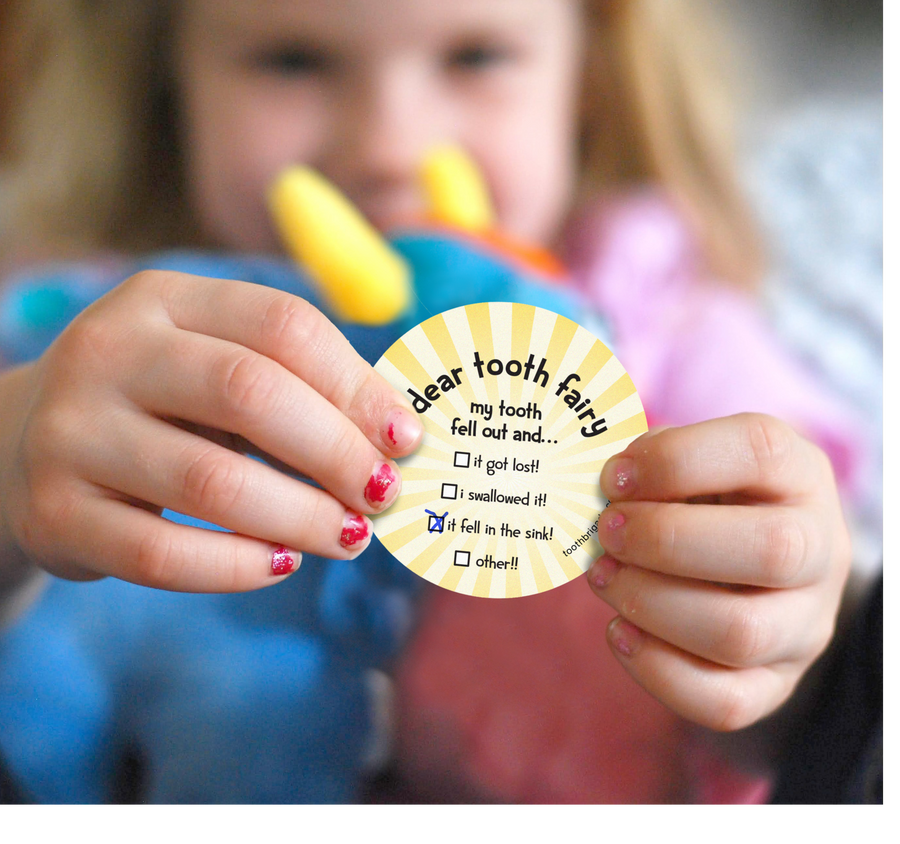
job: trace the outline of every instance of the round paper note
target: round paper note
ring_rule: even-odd
[[[387,351],[374,368],[410,400],[425,426],[424,440],[416,453],[399,461],[403,482],[401,494],[390,508],[373,519],[377,538],[408,568],[437,585],[468,595],[502,598],[533,594],[559,586],[582,574],[602,551],[596,537],[597,515],[608,503],[599,490],[599,474],[604,463],[647,429],[645,414],[632,381],[608,347],[576,323],[544,309],[513,303],[482,303],[446,311],[413,328]]]

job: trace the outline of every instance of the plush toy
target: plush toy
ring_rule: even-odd
[[[25,798],[41,802],[100,802],[135,799],[150,802],[335,802],[355,800],[367,757],[379,745],[370,672],[396,656],[414,622],[416,595],[422,583],[374,543],[357,561],[336,563],[307,555],[300,570],[280,585],[254,593],[231,595],[186,595],[151,590],[112,579],[87,584],[51,579],[37,601],[0,635],[0,756]],[[345,283],[360,269],[361,287],[328,285],[328,272],[321,273],[321,256],[304,258],[320,281],[314,285],[295,263],[279,259],[214,255],[192,251],[167,252],[138,260],[55,266],[9,279],[0,296],[0,358],[11,364],[36,358],[82,308],[140,269],[166,269],[264,284],[307,298],[330,314],[364,357],[372,363],[410,326],[443,310],[477,301],[522,301],[577,318],[578,306],[562,287],[547,285],[548,272],[484,231],[473,233],[470,216],[463,232],[449,208],[474,208],[470,199],[454,204],[453,189],[435,187],[448,173],[439,166],[431,174],[433,196],[443,196],[442,219],[396,233],[388,247],[372,231],[346,228],[346,203],[338,198],[331,217],[314,215],[307,224],[354,260]],[[374,266],[376,290],[364,286]],[[166,518],[197,523],[167,511]],[[310,177],[326,193],[332,190]]]

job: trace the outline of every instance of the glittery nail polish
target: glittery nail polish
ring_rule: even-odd
[[[346,549],[353,549],[367,542],[371,535],[371,526],[369,520],[362,515],[348,510],[344,518],[339,542]]]
[[[394,494],[394,486],[399,479],[398,475],[389,463],[381,463],[372,474],[367,484],[364,492],[366,500],[373,508],[382,509],[387,501],[393,500]]]
[[[298,563],[300,556],[298,552],[292,551],[283,546],[279,546],[273,553],[271,564],[271,573],[275,576],[283,576],[291,573],[298,567]]]
[[[605,482],[603,486],[609,494],[617,496],[627,495],[635,489],[635,471],[634,460],[629,457],[616,457],[608,461],[603,471]]]
[[[625,533],[623,529],[625,522],[625,515],[619,511],[605,511],[600,517],[600,531],[598,537],[604,549],[615,554],[624,550],[625,546]]]

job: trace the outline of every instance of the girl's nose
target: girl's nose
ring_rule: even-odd
[[[357,95],[351,98],[346,111],[340,139],[336,139],[346,177],[343,181],[354,199],[364,204],[374,198],[400,205],[412,202],[411,195],[417,193],[420,167],[425,154],[436,143],[448,140],[449,120],[438,93],[430,90],[426,80],[413,68],[400,64],[362,81]]]

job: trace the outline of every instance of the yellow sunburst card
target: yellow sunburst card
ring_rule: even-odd
[[[400,562],[432,583],[463,594],[495,598],[519,597],[555,588],[584,573],[602,551],[595,534],[598,515],[608,503],[600,492],[599,477],[603,464],[648,428],[644,411],[632,381],[608,347],[577,323],[547,310],[516,303],[481,303],[454,309],[432,317],[409,331],[387,351],[374,368],[411,401],[425,428],[424,440],[417,452],[398,461],[403,479],[402,493],[389,509],[373,518],[376,536]]]

